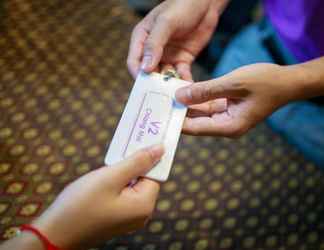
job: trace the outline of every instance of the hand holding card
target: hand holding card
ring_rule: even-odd
[[[188,82],[156,73],[149,74],[140,73],[134,85],[126,106],[111,143],[105,159],[105,164],[112,165],[122,160],[140,149],[157,144],[163,144],[165,148],[165,154],[161,160],[146,176],[159,181],[166,181],[169,175],[180,135],[187,108],[175,100],[175,94],[176,90],[189,84]]]

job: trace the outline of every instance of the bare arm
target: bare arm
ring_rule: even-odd
[[[12,239],[7,241],[3,244],[0,246],[0,250],[10,250],[14,249],[25,250],[45,250],[45,249],[41,241],[37,239],[34,235],[31,234],[26,232],[27,233],[22,233],[22,234]]]
[[[33,221],[32,225],[37,229],[55,245],[63,249],[77,250],[86,249],[119,235],[131,232],[143,227],[152,214],[159,191],[160,186],[157,182],[148,179],[142,178],[133,186],[128,185],[132,180],[136,179],[149,171],[160,159],[164,152],[163,147],[159,146],[155,146],[145,149],[143,149],[132,156],[118,163],[113,167],[102,167],[87,174],[67,186],[54,202],[40,217]],[[28,232],[24,232],[17,237],[6,242],[0,246],[0,250],[45,250],[43,243],[38,237]],[[100,204],[100,206],[94,206],[94,204]],[[132,207],[131,212],[128,207]]]
[[[291,66],[288,66],[288,70],[290,72],[292,79],[292,85],[294,81],[299,86],[295,89],[297,90],[295,98],[298,99],[306,99],[320,96],[324,96],[324,57],[320,57],[320,58],[304,63]]]
[[[243,134],[270,115],[279,108],[290,102],[320,96],[324,96],[324,57],[323,57],[304,63],[290,66],[283,66],[265,63],[261,63],[244,66],[233,71],[219,78],[203,82],[192,84],[191,86],[181,89],[177,93],[177,97],[179,101],[187,105],[191,105],[183,129],[185,133],[196,135],[207,135],[231,137],[236,137]]]
[[[129,48],[128,60],[127,61],[129,69],[132,75],[136,77],[140,68],[146,72],[151,72],[155,70],[161,70],[165,66],[171,66],[175,68],[183,79],[192,81],[191,68],[192,63],[200,52],[208,42],[217,26],[219,18],[230,0],[166,0],[155,8],[134,28]]]

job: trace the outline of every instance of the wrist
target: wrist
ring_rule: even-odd
[[[77,244],[72,240],[72,232],[69,232],[66,226],[58,219],[56,219],[49,214],[50,213],[44,212],[46,213],[42,215],[33,222],[32,225],[33,226],[38,229],[41,233],[47,237],[50,242],[61,249],[68,250],[73,250],[78,248],[73,247]]]
[[[19,241],[24,248],[22,249],[44,250],[46,250],[43,243],[41,241],[38,237],[29,232],[21,232],[18,237],[19,237]]]
[[[306,63],[302,64],[298,64],[289,66],[285,66],[287,70],[289,77],[289,85],[292,90],[293,94],[293,101],[313,98],[324,94],[324,85],[322,80],[320,74],[314,72],[312,67],[309,64]]]
[[[95,226],[97,226],[87,222],[87,218],[82,218],[76,214],[70,215],[65,211],[61,211],[62,213],[56,211],[51,207],[40,216],[31,224],[39,230],[55,245],[61,249],[68,250],[82,250],[87,249],[91,247],[96,243],[96,239],[97,235],[89,234],[89,230]],[[80,221],[75,221],[73,220],[80,217]]]

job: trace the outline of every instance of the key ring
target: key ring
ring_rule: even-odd
[[[168,81],[172,78],[175,78],[180,79],[180,75],[178,73],[175,69],[169,69],[165,71],[163,71],[160,73],[164,75],[163,79],[164,81]]]

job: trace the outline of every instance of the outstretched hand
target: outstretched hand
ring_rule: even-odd
[[[232,137],[237,137],[242,135],[283,105],[294,99],[297,95],[298,88],[294,85],[296,82],[291,81],[292,75],[289,66],[281,66],[273,64],[265,64],[261,63],[242,67],[222,77],[208,81],[196,83],[177,91],[176,96],[178,101],[189,106],[189,111],[183,127],[183,132],[192,135],[206,135]]]
[[[71,184],[59,195],[57,199],[44,214],[32,224],[43,233],[54,243],[63,249],[86,249],[93,246],[97,243],[102,243],[117,235],[132,232],[143,227],[153,212],[158,194],[160,185],[156,182],[150,179],[142,178],[134,185],[130,186],[129,183],[133,180],[145,174],[159,161],[163,154],[163,148],[160,146],[156,146],[141,151],[114,166],[104,167],[89,173]]]
[[[164,70],[160,66],[164,67],[163,65],[174,67],[183,79],[188,81],[192,80],[191,69],[191,65],[198,54],[208,42],[218,22],[219,16],[225,4],[229,0],[212,1],[214,0],[166,0],[150,12],[135,28],[132,35],[127,62],[129,70],[135,79],[140,69],[144,70],[145,72],[149,73],[155,70]]]

